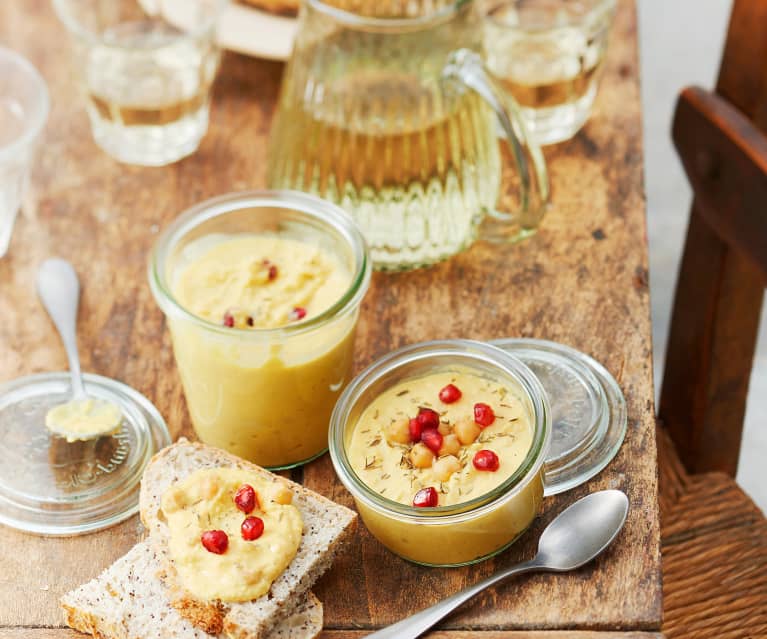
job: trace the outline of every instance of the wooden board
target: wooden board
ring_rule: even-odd
[[[565,342],[599,359],[616,376],[628,400],[629,422],[625,445],[608,469],[580,489],[546,501],[543,514],[528,534],[501,557],[474,567],[446,570],[417,568],[391,555],[363,529],[317,588],[329,630],[370,629],[394,621],[506,565],[530,556],[542,527],[567,504],[588,492],[607,487],[626,490],[632,506],[627,525],[614,547],[594,565],[574,574],[533,576],[493,589],[443,624],[443,629],[506,630],[659,630],[661,594],[649,308],[635,6],[628,0],[621,3],[613,33],[603,85],[592,120],[574,140],[547,150],[553,187],[553,205],[536,237],[513,247],[481,244],[436,268],[400,275],[376,275],[362,309],[357,352],[358,367],[403,344],[440,337],[495,338],[505,336],[532,336]],[[79,334],[84,369],[122,379],[151,398],[169,422],[173,435],[192,434],[162,315],[151,297],[145,274],[147,255],[157,232],[187,206],[222,192],[264,186],[267,136],[282,65],[226,54],[216,87],[209,134],[193,157],[163,169],[134,168],[113,162],[93,144],[73,79],[73,61],[65,46],[64,33],[46,0],[0,4],[0,41],[30,57],[50,85],[53,107],[34,177],[34,198],[17,224],[9,256],[0,261],[0,380],[65,367],[64,353],[34,294],[35,267],[47,256],[58,255],[73,260],[83,284]],[[140,532],[135,518],[107,532],[74,539],[41,539],[4,529],[0,563],[0,628],[61,626],[56,600],[62,593],[92,577],[129,548]],[[305,484],[346,505],[351,503],[325,457],[304,469]]]

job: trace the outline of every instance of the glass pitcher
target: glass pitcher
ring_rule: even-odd
[[[549,197],[548,178],[540,149],[528,139],[518,108],[486,71],[482,62],[482,17],[476,1],[403,0],[307,0],[303,3],[294,51],[286,69],[271,140],[268,179],[271,188],[304,190],[338,203],[356,219],[368,242],[377,269],[400,270],[432,264],[467,248],[478,236],[491,240],[514,241],[535,231]],[[499,121],[516,163],[520,206],[513,213],[495,210],[501,186],[502,161],[496,132]]]

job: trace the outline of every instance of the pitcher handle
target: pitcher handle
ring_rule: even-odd
[[[513,98],[499,86],[498,82],[486,68],[480,56],[474,51],[467,49],[460,49],[451,54],[442,73],[443,80],[457,83],[475,92],[493,109],[504,132],[517,166],[519,176],[520,208],[515,212],[489,211],[481,229],[481,238],[492,241],[514,241],[533,234],[548,206],[550,196],[548,174],[541,149],[530,137],[518,106]]]

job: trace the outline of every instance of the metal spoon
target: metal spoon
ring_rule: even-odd
[[[573,570],[592,560],[610,545],[625,523],[629,504],[625,494],[617,490],[608,490],[590,494],[571,505],[556,517],[541,534],[537,555],[531,560],[506,569],[455,594],[438,603],[415,614],[408,618],[369,635],[366,639],[415,639],[462,604],[488,587],[515,575],[536,571],[563,572]]]
[[[63,259],[53,258],[42,263],[38,271],[37,290],[43,305],[56,326],[64,346],[69,364],[73,397],[69,402],[51,408],[46,415],[46,427],[54,433],[65,438],[71,442],[80,440],[86,441],[116,432],[122,424],[122,410],[111,402],[88,396],[84,388],[76,341],[76,323],[79,298],[79,282],[73,266]]]

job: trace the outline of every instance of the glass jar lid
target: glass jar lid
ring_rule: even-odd
[[[50,432],[45,425],[45,415],[50,408],[70,400],[72,396],[69,372],[55,372],[24,377],[0,386],[0,523],[28,532],[56,536],[77,535],[106,528],[124,520],[137,512],[140,481],[144,469],[154,453],[171,443],[166,424],[156,408],[140,393],[120,382],[93,374],[84,374],[85,390],[89,396],[113,402],[121,408],[123,416],[120,431],[89,441],[70,442]]]
[[[490,343],[519,358],[534,372],[547,394],[551,410],[552,429],[551,446],[544,465],[544,495],[548,496],[564,492],[585,482],[601,471],[613,459],[623,442],[627,425],[626,403],[620,388],[612,375],[599,363],[587,355],[570,347],[550,341],[524,338],[495,339]]]

